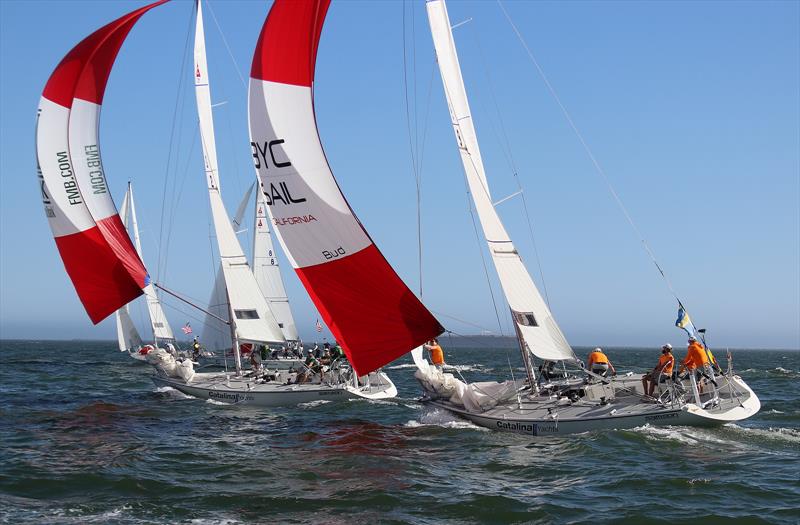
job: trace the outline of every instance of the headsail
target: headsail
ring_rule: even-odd
[[[220,193],[217,160],[206,55],[201,3],[197,2],[197,12],[194,55],[195,61],[194,67],[195,89],[201,138],[210,203],[226,289],[237,337],[243,340],[255,342],[284,342],[284,337],[266,301],[262,296],[226,211]]]
[[[73,48],[56,67],[45,86],[37,115],[36,146],[38,169],[45,212],[67,272],[91,320],[97,323],[138,296],[150,279],[124,228],[108,191],[100,157],[97,136],[97,121],[108,77],[119,49],[131,29],[143,14],[167,0],[161,0],[136,10],[97,30]]]
[[[255,168],[262,183],[270,216],[280,243],[320,313],[359,374],[375,370],[443,331],[439,323],[402,281],[384,258],[350,208],[335,180],[325,157],[316,126],[312,91],[317,49],[330,0],[275,0],[262,29],[252,64],[249,92],[249,124]]]
[[[155,288],[152,284],[148,284],[144,289],[150,322],[154,338],[160,340],[174,341],[174,336],[158,297]],[[138,255],[143,261],[143,256],[132,187],[130,183],[128,193],[130,206],[131,220],[131,229],[133,234],[135,247]]]
[[[452,34],[450,22],[444,0],[429,0],[426,6],[440,71],[458,147],[469,187],[502,288],[512,313],[513,320],[521,338],[533,354],[542,359],[551,360],[573,360],[575,356],[524,265],[495,209],[488,186]]]
[[[118,340],[118,344],[120,351],[128,351],[136,348],[142,346],[142,340],[129,314],[129,307],[127,304],[115,312],[115,316]],[[131,197],[130,185],[128,191],[126,191],[119,213],[124,227],[128,227],[128,217],[129,205]]]
[[[256,198],[254,225],[253,258],[253,270],[256,280],[262,293],[269,303],[271,309],[286,339],[290,341],[298,341],[299,337],[284,286],[272,240],[267,213],[266,197],[262,191],[257,191]]]

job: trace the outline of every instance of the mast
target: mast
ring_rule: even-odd
[[[429,0],[426,5],[429,22],[456,140],[470,194],[479,217],[485,238],[506,299],[509,305],[524,362],[531,376],[529,351],[541,359],[552,360],[576,360],[574,354],[535,285],[496,211],[491,197],[459,63],[448,14],[444,0]]]
[[[256,343],[283,343],[285,339],[264,297],[260,294],[258,286],[237,237],[222,200],[220,189],[206,53],[201,2],[196,3],[197,10],[194,53],[194,70],[195,90],[207,188],[228,302],[233,349],[237,365],[237,375],[240,371],[241,358],[238,350],[240,340]]]

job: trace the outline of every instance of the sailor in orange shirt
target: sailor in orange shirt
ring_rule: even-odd
[[[443,354],[443,350],[436,339],[431,339],[428,343],[424,345],[424,348],[429,351],[430,356],[433,363],[436,368],[441,369],[445,363]]]
[[[587,368],[593,373],[605,377],[610,369],[613,375],[616,375],[616,371],[613,365],[608,358],[603,352],[601,348],[597,347],[590,354],[588,358]]]
[[[652,371],[642,377],[643,390],[646,395],[652,397],[657,383],[662,382],[672,375],[675,360],[672,351],[672,345],[668,343],[661,348],[662,353],[657,364]]]
[[[688,341],[687,354],[681,365],[679,372],[681,373],[685,370],[694,371],[705,366],[705,365],[709,363],[709,358],[704,348],[694,337],[690,337]]]

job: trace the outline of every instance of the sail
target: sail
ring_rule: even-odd
[[[242,232],[240,229],[243,223],[243,217],[250,200],[253,190],[255,187],[256,183],[254,183],[249,186],[238,207],[235,215],[232,221],[237,234]]]
[[[290,341],[298,341],[299,337],[286,294],[272,240],[267,213],[266,196],[259,190],[256,195],[253,250],[253,271],[260,290],[269,303],[271,309],[286,339]]]
[[[153,335],[156,340],[160,340],[174,341],[174,336],[171,327],[168,322],[156,292],[155,288],[152,284],[148,284],[143,290],[146,298],[146,302]],[[131,221],[131,228],[134,238],[134,242],[137,253],[142,260],[143,258],[141,243],[133,194],[132,186],[129,182],[129,188],[128,193],[130,205]]]
[[[228,325],[220,321],[217,317],[229,321],[229,316],[230,306],[228,302],[227,293],[224,277],[221,266],[219,267],[209,301],[208,302],[207,310],[214,315],[205,314],[204,327],[200,339],[204,347],[210,350],[227,350],[232,348],[231,333],[230,329]]]
[[[206,56],[201,3],[197,2],[197,11],[194,56],[195,60],[194,77],[200,132],[211,211],[220,255],[223,275],[237,336],[241,340],[256,342],[284,342],[284,337],[267,303],[259,289],[224,206],[220,192],[216,149],[213,128],[213,120]]]
[[[66,270],[89,317],[95,324],[140,295],[149,277],[127,234],[108,190],[97,139],[99,114],[107,80],[117,54],[128,33],[143,14],[167,0],[161,0],[132,12],[97,30],[78,44],[65,56],[52,73],[44,89],[37,114],[36,135],[37,168],[45,212]]]
[[[446,6],[443,0],[431,0],[426,3],[427,11],[440,71],[458,147],[469,188],[504,294],[512,312],[512,316],[523,341],[531,352],[539,358],[549,360],[573,360],[575,356],[524,265],[495,209],[488,186],[461,72]]]
[[[142,345],[142,340],[130,316],[127,304],[115,312],[115,316],[119,349],[124,352],[138,347]],[[119,213],[124,227],[128,227],[128,214],[131,192],[130,187],[126,192]]]
[[[439,323],[402,281],[380,252],[354,214],[340,190],[328,164],[320,141],[315,120],[312,88],[318,43],[330,0],[275,0],[262,28],[253,59],[249,91],[249,124],[254,165],[261,182],[271,220],[280,243],[318,310],[360,375],[375,370],[443,331]]]

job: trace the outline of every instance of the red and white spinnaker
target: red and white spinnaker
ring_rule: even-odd
[[[441,325],[402,281],[380,252],[354,214],[340,190],[328,164],[318,134],[313,105],[313,85],[317,48],[330,0],[275,0],[262,29],[253,58],[249,91],[249,118],[252,152],[275,231],[284,250],[320,313],[359,374],[364,374],[380,367],[442,332]]]
[[[143,14],[168,0],[160,0],[125,15],[94,32],[78,44],[65,56],[52,73],[44,89],[37,115],[36,143],[37,163],[45,212],[67,272],[91,320],[97,323],[138,296],[149,282],[149,276],[124,227],[110,194],[100,156],[98,136],[99,114],[108,78],[119,50],[130,31]]]

